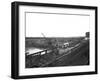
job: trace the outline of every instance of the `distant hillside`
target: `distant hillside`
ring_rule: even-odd
[[[73,44],[81,41],[84,37],[69,37],[67,38],[63,37],[59,37],[53,38],[55,37],[47,38],[46,39],[42,37],[26,37],[25,40],[25,44],[26,48],[31,47],[35,47],[44,48],[48,48],[48,41],[54,42],[55,40],[56,39],[59,43],[72,42]]]

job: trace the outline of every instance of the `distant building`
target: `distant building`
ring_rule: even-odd
[[[86,32],[86,37],[90,38],[88,37],[90,37],[90,32]]]
[[[85,39],[85,40],[89,40],[90,34],[90,32],[86,32]]]

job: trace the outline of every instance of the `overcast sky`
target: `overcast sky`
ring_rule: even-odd
[[[85,32],[88,32],[89,30],[89,16],[72,15],[68,15],[54,14],[45,14],[41,13],[43,14],[39,13],[27,13],[26,16],[26,37],[42,37],[41,33],[43,33],[47,36],[45,37],[68,37],[81,36],[85,36]]]

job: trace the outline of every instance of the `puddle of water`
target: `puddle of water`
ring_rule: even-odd
[[[44,49],[34,48],[29,48],[25,51],[29,54],[28,55],[41,51],[45,50]]]

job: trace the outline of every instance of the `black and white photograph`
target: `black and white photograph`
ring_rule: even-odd
[[[14,40],[12,44],[13,48],[12,59],[12,78],[30,78],[47,77],[76,75],[93,74],[97,74],[97,46],[97,7],[93,6],[89,6],[71,5],[53,4],[24,2],[13,2],[12,5],[12,31],[13,31],[12,35],[12,39]],[[13,65],[14,62],[15,65]]]
[[[85,65],[89,65],[89,43],[90,41],[89,36],[90,32],[89,27],[89,15],[80,14],[76,14],[56,13],[36,12],[29,12],[31,13],[26,12],[26,29],[25,46],[25,62],[26,68],[31,68],[46,67],[50,67],[67,66],[76,66]],[[35,25],[35,29],[34,27]]]

